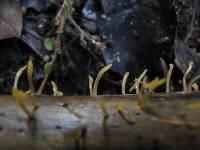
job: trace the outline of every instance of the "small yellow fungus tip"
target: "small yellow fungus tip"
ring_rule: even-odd
[[[184,74],[183,79],[183,92],[187,93],[189,90],[189,88],[187,86],[187,81],[186,83],[187,77],[192,68],[193,64],[193,62],[191,61],[188,66],[188,68]]]
[[[90,96],[92,95],[92,90],[94,79],[93,80],[92,76],[88,75],[89,84],[89,88]]]
[[[18,85],[19,79],[24,71],[27,67],[27,65],[23,66],[25,67],[20,68],[16,74],[13,88],[18,89]]]
[[[100,70],[95,80],[92,91],[91,95],[93,96],[97,96],[97,91],[99,82],[105,72],[109,70],[112,66],[112,64],[109,64],[107,65]]]
[[[53,89],[54,96],[63,96],[63,92],[59,91],[56,84],[54,83],[56,82],[51,81],[51,82]]]
[[[27,72],[28,77],[29,89],[30,95],[33,96],[35,95],[34,87],[33,80],[33,76],[32,78],[33,74],[33,63],[31,59],[28,61],[27,67],[28,65]]]
[[[27,97],[25,93],[25,92],[22,91],[15,88],[13,88],[12,93],[12,94],[15,99],[17,103],[23,111],[27,116],[29,120],[32,120],[33,118],[33,113],[29,111],[27,107],[25,106],[24,101],[25,99],[26,101]]]
[[[122,83],[122,95],[126,95],[126,87],[125,87],[127,79],[128,79],[129,73],[130,72],[126,72],[123,78]]]
[[[191,85],[193,86],[191,87],[195,90],[193,91],[198,91],[199,89],[198,85],[195,83]]]
[[[173,64],[169,64],[170,67],[167,73],[166,86],[166,91],[167,93],[170,92],[170,80],[174,66]]]
[[[188,86],[190,92],[191,90],[192,92],[192,88],[196,91],[197,90],[198,92],[198,85],[194,82],[197,82],[200,78],[200,74],[199,74],[195,76],[191,79],[191,80]],[[195,85],[196,88],[194,88]]]
[[[140,90],[140,85],[141,81],[145,76],[148,70],[146,68],[139,77],[140,78],[136,79],[134,84],[133,84],[129,90],[129,92],[132,92],[135,88],[136,90],[136,94],[138,95],[140,93],[139,88]]]
[[[103,119],[104,123],[107,121],[110,116],[106,108],[105,103],[104,101],[100,101],[99,104],[103,114]]]

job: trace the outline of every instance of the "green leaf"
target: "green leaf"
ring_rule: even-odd
[[[47,74],[51,71],[52,67],[52,63],[50,62],[48,62],[44,64],[44,68],[43,69],[45,73],[46,74]]]
[[[75,14],[75,8],[73,7],[71,7],[69,11],[69,15],[72,16]]]
[[[46,39],[45,39],[44,43],[44,47],[49,51],[55,50],[54,49],[54,42],[53,38],[48,38]]]

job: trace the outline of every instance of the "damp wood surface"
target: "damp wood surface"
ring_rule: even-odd
[[[80,149],[121,149],[160,149],[164,150],[173,149],[200,149],[200,92],[185,94],[180,93],[160,94],[152,95],[147,103],[142,107],[138,105],[138,97],[133,95],[119,96],[100,96],[92,97],[88,96],[68,97],[56,97],[48,96],[34,97],[39,103],[39,108],[34,111],[34,120],[29,122],[26,116],[19,107],[11,96],[0,96],[0,149],[13,149],[17,150],[28,149]],[[31,103],[27,101],[26,106],[31,110]],[[103,102],[105,111],[100,106]],[[106,119],[104,118],[105,112],[106,111],[107,115]]]

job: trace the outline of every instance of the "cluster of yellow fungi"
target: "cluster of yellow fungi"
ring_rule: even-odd
[[[24,67],[20,68],[16,74],[13,88],[12,93],[16,101],[25,113],[29,119],[33,119],[33,113],[26,106],[24,102],[26,100],[31,100],[32,106],[33,104],[33,109],[37,108],[38,107],[38,103],[34,100],[35,93],[33,81],[33,65],[32,60],[29,60],[27,64]],[[173,70],[174,66],[173,64],[169,64],[169,69],[166,76],[162,80],[157,77],[153,80],[149,82],[147,82],[148,78],[146,74],[148,70],[146,69],[142,72],[140,76],[134,80],[134,82],[130,88],[129,91],[131,94],[135,88],[135,94],[139,96],[139,100],[143,100],[145,99],[142,94],[143,93],[144,93],[149,96],[155,89],[166,83],[166,93],[170,93],[170,80]],[[96,77],[95,82],[92,76],[88,75],[89,81],[89,86],[90,96],[97,96],[98,94],[98,85],[100,80],[105,73],[106,72],[112,67],[112,64],[108,64],[100,70]],[[188,66],[188,68],[185,72],[183,78],[183,91],[184,93],[192,91],[192,87],[196,92],[198,90],[198,86],[196,82],[200,77],[200,75],[197,76],[190,81],[187,85],[186,80],[190,71],[191,71],[194,62],[190,62]],[[18,84],[19,80],[23,73],[27,68],[27,73],[29,86],[29,90],[25,92],[19,89],[18,88]],[[126,72],[122,80],[122,95],[126,95],[126,83],[129,76],[129,72]],[[63,96],[63,92],[59,91],[55,82],[51,81],[51,82],[53,89],[53,95],[56,96]],[[104,115],[104,120],[108,120],[109,115],[107,111],[103,102],[102,101],[99,103]],[[144,102],[140,101],[139,101],[142,106]]]

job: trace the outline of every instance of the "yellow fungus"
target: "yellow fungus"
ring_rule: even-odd
[[[149,83],[145,84],[144,87],[145,88],[149,89],[148,90],[148,93],[150,93],[158,87],[165,83],[166,81],[166,79],[165,78],[161,79],[160,80],[157,76],[154,80]]]
[[[148,77],[146,76],[145,76],[142,81],[142,83],[144,86],[147,82]]]
[[[109,64],[107,65],[100,70],[95,80],[92,91],[91,95],[94,96],[98,95],[97,94],[97,90],[99,82],[105,72],[109,70],[112,66],[112,64]]]
[[[188,68],[184,74],[183,79],[183,90],[184,92],[188,92],[189,89],[187,87],[187,82],[186,84],[187,77],[192,68],[193,64],[193,62],[190,62]]]
[[[170,92],[170,80],[174,66],[173,64],[169,64],[170,67],[167,73],[166,86],[166,91],[167,93]]]
[[[56,84],[54,83],[56,82],[51,81],[52,86],[53,88],[54,96],[63,96],[63,92],[59,91]]]
[[[138,79],[137,78],[134,84],[133,84],[129,90],[129,92],[132,92],[135,88],[136,90],[136,94],[138,95],[140,93],[139,88],[140,83],[142,79],[143,79],[146,74],[148,70],[146,68],[141,75],[140,75]]]
[[[92,95],[92,91],[93,81],[94,81],[92,77],[89,75],[88,74],[89,83],[89,87],[90,95]]]
[[[200,74],[196,76],[190,81],[190,82],[188,86],[190,92],[191,90],[192,92],[192,88],[195,83],[196,82],[198,82],[196,81],[200,79]],[[197,86],[198,88],[198,85]]]
[[[128,78],[129,74],[129,72],[126,72],[123,78],[122,83],[122,95],[126,95],[126,90],[125,92],[126,89],[125,84],[126,86],[126,82]]]
[[[193,86],[191,87],[195,90],[193,91],[198,91],[199,89],[198,85],[195,83],[191,85]]]
[[[32,96],[36,95],[35,94],[34,88],[32,74],[33,76],[33,65],[32,60],[29,60],[27,66],[28,66],[27,69],[28,80],[29,86],[30,95]]]
[[[27,67],[28,66],[29,70],[28,71],[29,80],[31,81],[31,79],[29,75],[33,76],[32,75],[32,68],[34,67],[31,67],[31,62],[29,62],[28,65],[24,66],[25,67],[20,68],[18,72],[16,73],[13,89],[12,93],[17,102],[25,113],[26,113],[29,119],[32,117],[30,112],[28,110],[23,103],[23,100],[28,98],[25,96],[30,95],[31,91],[32,90],[30,90],[26,92],[24,92],[20,90],[18,90],[18,82],[20,77],[24,71]],[[38,107],[38,105],[36,101],[34,99],[30,98],[28,99],[31,99],[33,107],[34,107],[34,109]]]
[[[17,73],[16,74],[13,88],[18,89],[18,82],[20,77],[24,71],[27,67],[27,65],[19,69]]]
[[[135,89],[136,85],[136,83],[134,83],[129,90],[129,92],[131,92]]]
[[[33,119],[33,115],[27,108],[24,103],[24,100],[28,99],[27,98],[25,92],[22,91],[15,88],[13,88],[12,93],[13,96],[20,107],[24,112],[30,120]]]

